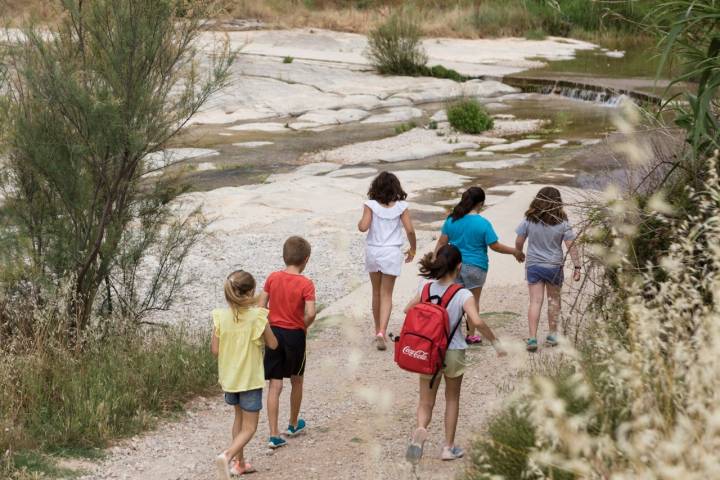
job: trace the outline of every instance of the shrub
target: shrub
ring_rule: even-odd
[[[397,134],[401,134],[411,130],[417,126],[415,122],[412,121],[407,123],[403,123],[395,127],[395,133]]]
[[[290,56],[287,56],[283,58],[283,63],[285,64],[289,64],[293,62],[294,61],[294,57]]]
[[[457,131],[470,134],[477,134],[493,128],[493,120],[490,116],[478,101],[474,99],[463,99],[448,106],[447,111],[448,120],[451,126]]]
[[[107,339],[97,341],[79,354],[60,347],[48,346],[27,351],[10,351],[7,346],[0,352],[0,384],[4,385],[0,397],[0,452],[10,449],[15,453],[36,450],[52,451],[61,448],[103,447],[113,438],[133,434],[151,425],[156,415],[181,409],[184,403],[195,394],[210,391],[217,381],[215,360],[209,350],[209,338],[205,335],[191,335],[181,329],[170,328],[144,336],[113,334]]]
[[[447,68],[441,65],[436,65],[425,69],[424,75],[431,76],[436,78],[440,78],[453,80],[457,82],[461,82],[465,81],[465,77],[455,70]]]
[[[368,47],[366,55],[380,74],[413,75],[419,75],[427,62],[427,56],[421,42],[421,30],[416,18],[408,8],[397,9],[386,21],[368,33]]]

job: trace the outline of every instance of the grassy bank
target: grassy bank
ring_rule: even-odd
[[[53,455],[84,454],[108,445],[111,440],[137,433],[154,425],[158,417],[182,409],[184,403],[194,395],[212,390],[216,382],[216,363],[209,351],[207,338],[175,329],[169,329],[146,336],[115,337],[95,344],[82,353],[71,353],[64,349],[46,347],[41,350],[26,351],[6,348],[0,360],[0,384],[4,385],[0,398],[0,451],[7,452],[0,467],[0,473],[18,476],[30,472],[40,472],[51,475],[67,474],[53,465]]]
[[[249,0],[224,0],[222,10],[226,15],[243,18],[257,18],[280,27],[314,27],[353,32],[366,33],[389,15],[393,8],[411,6],[419,17],[423,35],[431,36],[472,38],[510,36],[541,38],[546,35],[569,36],[597,41],[608,46],[625,45],[648,40],[638,25],[657,1],[647,0],[608,2],[593,2],[585,0],[560,0],[556,3],[543,0],[488,0],[480,2],[469,0],[442,1],[432,0],[397,0],[393,1],[367,0],[305,0],[271,0],[264,2]]]
[[[652,0],[624,0],[613,2],[600,2],[585,0],[559,0],[555,2],[539,0],[351,0],[218,0],[217,17],[256,18],[279,28],[315,27],[348,32],[366,33],[376,25],[386,19],[393,9],[410,5],[418,14],[423,36],[472,38],[514,36],[538,39],[547,35],[564,36],[590,40],[611,48],[647,43],[649,39],[639,26],[650,9],[659,2]],[[16,22],[33,15],[50,22],[57,15],[45,0],[0,0],[0,6],[4,5],[4,18]]]

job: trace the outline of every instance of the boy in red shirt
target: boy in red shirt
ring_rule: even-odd
[[[270,429],[269,447],[274,449],[286,445],[287,441],[280,436],[278,424],[280,394],[283,389],[283,378],[290,378],[291,386],[290,407],[290,419],[287,431],[287,436],[294,436],[302,432],[306,427],[305,421],[299,417],[301,403],[306,352],[306,331],[315,319],[316,312],[314,283],[302,274],[308,262],[311,251],[310,245],[303,237],[293,236],[286,240],[283,249],[283,258],[286,265],[285,270],[272,273],[267,279],[260,297],[260,305],[269,309],[268,318],[271,328],[278,340],[279,346],[274,350],[266,349],[264,359],[265,377],[269,382],[267,398],[267,412]]]

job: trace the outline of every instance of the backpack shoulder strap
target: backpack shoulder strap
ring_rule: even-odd
[[[439,305],[447,309],[449,304],[457,293],[464,287],[458,284],[454,284],[447,288],[447,289],[443,295]]]
[[[421,302],[424,303],[430,302],[430,291],[431,283],[433,282],[429,282],[424,285],[424,286],[422,290],[421,297]]]

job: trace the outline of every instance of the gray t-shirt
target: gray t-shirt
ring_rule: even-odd
[[[468,290],[463,288],[457,292],[447,307],[450,331],[461,321],[464,314],[463,306],[467,299],[473,297],[472,293]],[[462,350],[467,349],[467,344],[464,336],[462,332],[462,327],[458,326],[448,348],[450,350]],[[441,284],[437,281],[431,281],[430,296],[436,295],[440,297],[444,294],[451,284]],[[418,293],[422,294],[423,287],[429,282],[421,282]]]
[[[564,264],[564,257],[562,243],[568,240],[573,240],[577,237],[567,221],[561,223],[556,225],[547,225],[541,222],[535,223],[524,219],[516,230],[517,235],[526,237],[528,242],[526,258],[526,265],[529,266],[535,265],[544,267],[555,268]]]

